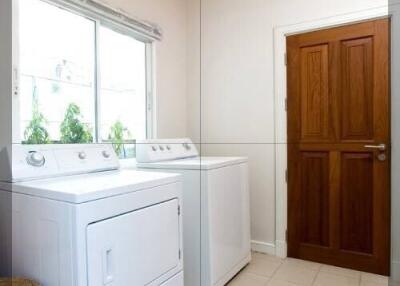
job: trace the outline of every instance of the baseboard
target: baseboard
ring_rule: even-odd
[[[400,261],[392,261],[391,274],[391,279],[394,282],[400,283]]]
[[[254,251],[268,254],[276,256],[275,255],[275,245],[271,243],[269,243],[258,241],[252,240],[251,243],[251,249]]]
[[[283,258],[286,258],[287,256],[287,245],[286,241],[280,240],[276,240],[276,244],[275,242],[276,248],[275,250],[276,256]]]

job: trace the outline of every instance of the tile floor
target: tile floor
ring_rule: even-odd
[[[281,259],[276,257],[259,253],[253,253],[251,263],[236,276],[227,286],[354,286],[388,286],[388,278],[384,276],[376,275],[343,268],[336,267],[312,262],[289,258],[285,259]]]

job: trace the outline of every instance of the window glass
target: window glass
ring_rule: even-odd
[[[19,2],[19,54],[20,90],[19,117],[20,135],[22,143],[29,144],[107,142],[112,144],[120,158],[135,157],[134,145],[137,139],[145,139],[148,133],[147,126],[151,126],[147,120],[147,70],[146,43],[126,34],[102,25],[101,20],[97,21],[88,18],[39,0],[24,0]]]
[[[28,143],[45,143],[54,142],[77,143],[92,142],[95,128],[94,82],[95,40],[95,22],[38,0],[22,0],[20,6],[20,17],[19,28],[20,50],[20,114],[21,136],[22,140]]]
[[[131,37],[114,31],[106,27],[102,26],[99,31],[99,47],[100,79],[101,85],[99,98],[100,102],[101,140],[106,141],[113,141],[116,145],[117,154],[124,156],[132,156],[134,150],[127,145],[123,148],[117,143],[134,143],[135,139],[146,139],[146,44]]]

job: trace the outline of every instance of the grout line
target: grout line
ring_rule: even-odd
[[[315,285],[316,280],[318,276],[321,272],[321,269],[323,264],[318,263],[319,265],[318,270],[317,270],[315,275],[310,285],[312,286]]]
[[[281,268],[283,265],[283,259],[279,264],[279,265],[275,270],[275,272],[274,270],[271,276],[271,281],[273,277],[274,279],[274,277],[277,273],[280,268],[281,270]]]
[[[252,276],[253,276],[265,279],[267,280],[266,282],[268,283],[272,278],[272,276],[268,276],[260,275],[255,273],[249,272],[244,272],[245,268],[241,270],[230,282],[231,282],[239,277],[247,275]]]
[[[280,265],[272,272],[272,273],[270,277],[268,277],[268,280],[265,285],[266,286],[270,283],[278,271],[283,265],[285,260],[285,258],[283,259],[281,259],[278,264]],[[268,254],[264,254],[265,253],[257,252],[259,253],[263,254],[262,255],[269,256]],[[270,256],[277,257],[276,255],[270,255]],[[273,263],[272,260],[271,263]]]
[[[272,280],[273,276],[269,277],[269,278],[264,285],[264,286],[268,286],[268,285]]]
[[[317,277],[321,272],[320,267],[319,269],[316,273],[310,285],[312,286],[315,285],[315,284]]]

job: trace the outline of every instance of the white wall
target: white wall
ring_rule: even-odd
[[[156,43],[155,50],[156,85],[157,103],[157,134],[159,138],[174,137],[185,137],[187,132],[186,127],[186,122],[187,118],[186,113],[187,104],[186,87],[187,78],[186,51],[187,35],[186,0],[105,0],[109,5],[123,10],[140,19],[156,23],[162,27],[163,33],[163,40]]]
[[[247,1],[235,0],[202,0],[202,135],[202,142],[207,143],[220,143],[203,145],[202,151],[204,155],[244,155],[249,156],[251,201],[251,217],[252,239],[262,243],[258,246],[270,250],[275,241],[274,153],[274,133],[272,85],[272,29],[273,25],[269,2],[264,0],[251,0]],[[258,143],[246,145],[239,143]]]
[[[285,145],[283,141],[275,142],[274,119],[274,82],[273,31],[275,27],[316,20],[387,5],[388,0],[339,0],[335,1],[325,0],[289,0],[285,1],[275,0],[268,1],[262,0],[203,0],[202,11],[202,142],[219,144],[206,144],[203,150],[203,154],[246,155],[250,157],[251,184],[252,236],[258,249],[263,248],[267,251],[272,251],[275,243],[275,162],[274,143]]]
[[[200,143],[200,94],[200,69],[201,71],[200,62],[200,41],[201,43],[200,34],[200,0],[187,0],[187,116],[187,136],[191,138],[195,142]]]

